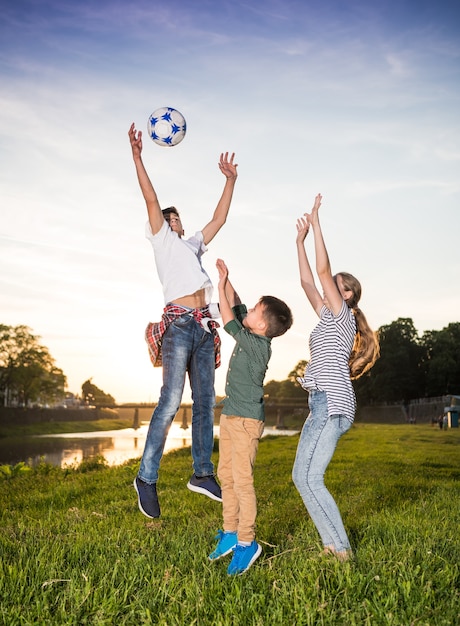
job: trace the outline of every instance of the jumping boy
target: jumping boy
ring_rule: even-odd
[[[215,369],[219,361],[219,339],[210,306],[213,286],[201,263],[202,254],[207,250],[206,246],[215,236],[226,221],[237,176],[237,165],[233,163],[234,155],[221,154],[219,167],[225,178],[225,186],[211,220],[204,228],[189,239],[183,239],[184,232],[179,214],[175,206],[161,211],[156,193],[145,169],[142,159],[142,133],[132,124],[128,132],[139,183],[146,204],[148,215],[146,235],[153,247],[158,275],[162,285],[165,305],[161,323],[148,325],[147,334],[152,362],[160,358],[163,370],[163,383],[159,400],[151,419],[139,472],[134,481],[140,511],[149,518],[160,517],[160,508],[156,488],[159,466],[170,426],[179,408],[187,372],[189,377],[193,397],[192,416],[192,442],[193,474],[187,486],[190,490],[207,496],[221,502],[221,490],[214,476],[214,468],[211,458],[214,440],[213,432],[215,396],[214,387]]]
[[[263,382],[271,354],[271,339],[284,334],[292,325],[292,313],[284,302],[272,296],[262,296],[254,308],[247,310],[228,279],[228,268],[220,258],[216,263],[219,274],[219,293],[220,309],[225,331],[234,337],[236,343],[230,360],[226,383],[226,396],[220,420],[218,477],[221,483],[223,503],[223,529],[217,533],[218,544],[208,558],[213,561],[233,552],[233,557],[227,571],[229,575],[242,574],[252,565],[261,553],[261,547],[255,540],[255,526],[257,506],[253,477],[253,470],[259,442],[264,430],[264,418]]]

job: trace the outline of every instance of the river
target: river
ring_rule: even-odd
[[[63,468],[78,465],[81,461],[100,456],[104,457],[108,464],[112,466],[119,465],[131,459],[137,459],[142,456],[148,429],[148,422],[143,422],[138,429],[128,428],[118,430],[33,436],[24,437],[19,440],[14,439],[0,439],[0,464],[14,465],[21,461],[35,467],[41,461]],[[181,424],[173,422],[166,441],[165,452],[191,446],[191,427],[184,428]],[[293,430],[281,430],[266,426],[264,435],[292,435],[298,432]],[[219,426],[214,426],[214,436],[219,437]]]

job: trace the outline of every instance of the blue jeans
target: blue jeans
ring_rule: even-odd
[[[159,467],[170,426],[180,406],[187,372],[189,377],[192,394],[192,453],[194,473],[199,477],[213,474],[214,468],[211,458],[214,442],[213,432],[215,397],[214,385],[215,375],[215,356],[213,335],[208,332],[189,315],[185,314],[177,318],[168,328],[163,337],[162,346],[163,383],[158,404],[153,413],[139,470],[139,478],[148,484],[157,483]]]
[[[334,499],[327,489],[324,483],[324,475],[333,455],[340,437],[351,428],[351,421],[342,415],[328,416],[327,397],[325,392],[312,389],[309,393],[309,403],[310,413],[303,427],[298,446],[292,475],[294,483],[299,492],[310,515],[321,537],[324,546],[333,546],[335,550],[340,552],[350,549],[350,545],[339,510]]]

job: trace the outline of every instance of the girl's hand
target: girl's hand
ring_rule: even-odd
[[[296,223],[297,231],[296,244],[303,244],[308,233],[310,226],[307,219],[302,217],[297,220],[297,225]]]
[[[307,220],[310,225],[317,224],[318,222],[318,211],[321,205],[322,197],[321,193],[316,195],[314,203],[311,213],[306,213],[304,214]]]

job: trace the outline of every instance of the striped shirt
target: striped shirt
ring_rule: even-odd
[[[352,311],[343,300],[342,308],[336,317],[327,307],[323,306],[320,312],[320,321],[311,333],[309,343],[311,359],[307,366],[303,377],[296,379],[305,390],[315,389],[326,392],[327,396],[329,416],[340,414],[353,421],[356,408],[356,400],[354,390],[351,382],[348,362],[356,334],[356,321]]]

